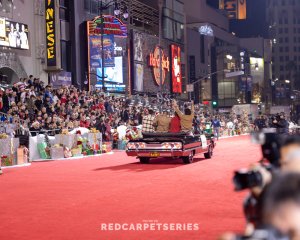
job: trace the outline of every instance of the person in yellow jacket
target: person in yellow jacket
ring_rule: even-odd
[[[194,109],[194,103],[192,100],[191,105],[191,109],[190,109],[186,107],[183,114],[179,109],[179,107],[175,99],[173,102],[173,107],[175,111],[178,115],[180,117],[181,127],[181,131],[185,132],[189,132],[192,131],[193,127]]]

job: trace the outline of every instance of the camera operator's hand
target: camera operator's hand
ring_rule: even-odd
[[[218,240],[235,240],[236,239],[236,235],[233,233],[227,232],[229,233],[224,233],[223,235],[218,238]]]
[[[261,186],[257,186],[250,189],[250,190],[254,196],[258,197],[261,193],[266,185],[271,182],[272,178],[272,176],[270,172],[267,169],[260,165],[252,165],[250,169],[256,171],[260,173],[262,177],[262,184]]]

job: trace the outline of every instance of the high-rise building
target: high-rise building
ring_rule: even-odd
[[[185,1],[187,29],[187,57],[189,68],[188,70],[189,82],[194,85],[194,91],[192,95],[196,102],[201,101],[206,105],[210,106],[215,102],[220,112],[230,112],[232,107],[236,105],[253,103],[260,104],[265,101],[264,86],[264,75],[265,69],[263,59],[264,52],[262,47],[264,40],[252,39],[248,41],[240,38],[235,34],[230,31],[230,24],[228,16],[224,12],[217,9],[205,0],[192,1]],[[239,74],[239,70],[243,70],[244,75]],[[225,74],[230,71],[236,74]]]
[[[300,81],[297,80],[300,72],[300,14],[299,16],[300,8],[300,1],[296,0],[267,0],[267,16],[269,27],[269,34],[273,42],[273,48],[272,69],[273,74],[272,79],[276,89],[276,97],[282,97],[281,101],[291,94],[290,90],[296,89],[300,89]]]

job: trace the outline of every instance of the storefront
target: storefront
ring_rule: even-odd
[[[182,70],[183,68],[181,62],[182,51],[180,46],[174,44],[170,41],[166,40],[162,40],[162,55],[160,58],[160,49],[158,45],[159,41],[158,37],[134,30],[132,33],[133,54],[132,52],[133,67],[132,90],[137,93],[155,93],[161,90],[166,93],[171,93],[182,94]],[[162,59],[162,78],[160,78],[160,59]],[[159,87],[162,82],[162,88]]]

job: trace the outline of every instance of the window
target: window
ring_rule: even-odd
[[[72,57],[71,46],[70,41],[61,41],[61,60],[62,70],[63,68],[66,72],[67,71],[71,72],[71,55]]]
[[[184,41],[184,15],[183,17],[184,9],[184,4],[177,0],[167,0],[166,3],[166,7],[163,12],[163,27],[164,37],[171,40],[179,43],[183,43]]]
[[[88,13],[96,15],[98,14],[98,1],[96,0],[84,0],[84,8]]]
[[[59,10],[60,20],[68,21],[69,23],[70,19],[70,9],[69,0],[60,0],[60,8]]]
[[[166,17],[163,19],[164,33],[164,37],[168,39],[173,39],[174,37],[173,32],[174,34],[173,27],[173,23],[171,19]]]
[[[218,91],[219,99],[232,99],[236,98],[236,91],[237,85],[236,81],[233,80],[231,81],[218,82]]]
[[[280,71],[284,71],[284,66],[280,65]]]

